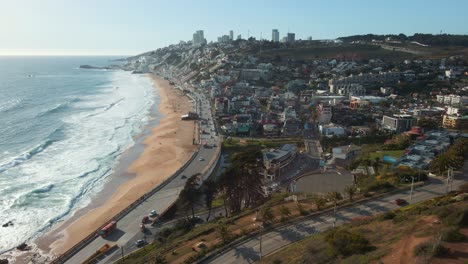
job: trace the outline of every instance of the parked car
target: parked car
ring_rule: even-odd
[[[153,210],[149,213],[149,217],[156,217],[158,215],[156,211],[157,210]]]
[[[142,222],[143,224],[148,222],[149,221],[149,217],[148,216],[144,216],[142,220]]]
[[[142,239],[138,240],[135,242],[135,244],[138,248],[139,247],[143,246],[145,243],[146,242]]]
[[[396,198],[395,203],[396,205],[401,206],[407,204],[407,201],[403,199],[399,199],[401,198],[397,199]]]

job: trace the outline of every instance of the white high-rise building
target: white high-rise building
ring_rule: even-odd
[[[230,30],[229,35],[229,40],[232,41],[234,40],[234,34],[233,30]]]
[[[204,33],[203,30],[197,30],[193,35],[193,45],[199,45],[206,44],[206,41],[204,37]]]
[[[275,42],[279,42],[279,33],[278,29],[273,29],[272,32],[272,41]]]

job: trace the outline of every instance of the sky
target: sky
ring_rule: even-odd
[[[0,55],[134,55],[159,48],[185,40],[191,40],[193,32],[203,29],[209,42],[233,29],[235,37],[240,34],[246,39],[248,35],[258,38],[271,39],[271,29],[279,29],[281,38],[289,31],[296,33],[296,39],[305,39],[310,36],[314,39],[332,39],[342,36],[371,33],[378,34],[400,34],[429,33],[468,34],[468,0],[453,0],[448,2],[437,0],[394,0],[390,1],[368,0],[234,0],[59,0],[0,0]]]

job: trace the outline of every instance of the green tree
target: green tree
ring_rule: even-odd
[[[312,198],[312,200],[316,207],[318,211],[320,211],[326,203],[326,199],[322,196],[318,195],[314,195]]]
[[[418,126],[422,128],[426,131],[433,130],[433,129],[437,129],[439,126],[439,122],[436,121],[432,119],[426,118],[421,118],[417,123]]]
[[[166,264],[168,263],[166,259],[163,255],[157,254],[153,256],[150,263],[153,264]]]
[[[451,153],[445,152],[447,153],[442,153],[435,157],[432,161],[430,165],[430,167],[431,171],[436,172],[442,173],[446,171],[451,167],[455,168],[459,168],[462,166],[463,162],[463,158],[452,153]]]
[[[263,198],[262,186],[263,186],[260,173],[263,168],[263,154],[260,147],[256,145],[254,146],[248,146],[242,151],[235,154],[231,160],[231,166],[219,177],[219,187],[222,194],[226,195],[225,199],[227,206],[232,213],[237,213],[241,211],[243,207],[248,208],[261,202]]]
[[[199,189],[198,176],[201,174],[197,174],[193,175],[189,178],[187,180],[184,187],[180,193],[179,196],[179,201],[182,206],[186,211],[190,210],[192,214],[192,219],[193,217],[194,219],[195,215],[194,207],[201,193]]]
[[[203,192],[205,200],[205,204],[208,209],[208,214],[206,220],[207,221],[209,221],[212,209],[212,205],[217,189],[216,184],[215,182],[211,180],[208,180],[204,182]]]
[[[260,212],[260,215],[263,222],[267,224],[272,222],[274,219],[275,218],[273,212],[272,208],[269,206],[264,206]]]
[[[355,254],[361,254],[365,253],[371,249],[369,241],[365,237],[358,233],[351,232],[341,228],[336,229],[332,229],[331,231],[327,232],[324,239],[335,254],[345,256],[349,256]]]
[[[327,193],[326,197],[336,205],[338,201],[342,200],[343,198],[341,194],[342,193],[336,192],[331,192]]]
[[[350,186],[346,186],[344,191],[345,191],[346,194],[348,194],[349,200],[351,202],[353,201],[353,197],[357,190],[357,188],[353,185],[348,185]]]
[[[227,224],[223,221],[219,221],[216,227],[216,230],[224,245],[226,243],[230,240],[231,236],[231,233]]]
[[[279,207],[279,209],[282,219],[286,219],[290,216],[291,212],[290,212],[289,208],[283,205]]]

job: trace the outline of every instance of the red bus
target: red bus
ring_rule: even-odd
[[[98,234],[102,236],[103,237],[105,237],[112,232],[112,231],[116,229],[116,221],[112,221],[103,228],[98,231]]]

